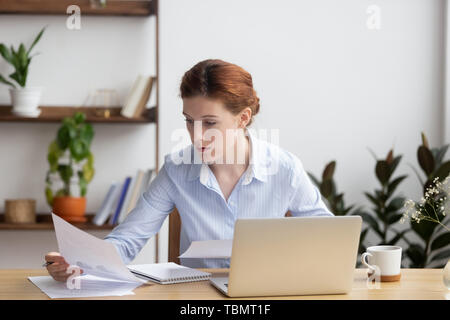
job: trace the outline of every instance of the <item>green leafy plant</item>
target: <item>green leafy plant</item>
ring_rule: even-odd
[[[444,225],[445,211],[441,210],[443,201],[448,195],[436,188],[450,173],[450,161],[443,161],[449,146],[448,144],[438,148],[430,149],[426,135],[422,132],[422,145],[418,146],[417,155],[419,165],[426,179],[422,179],[416,168],[412,167],[416,174],[423,188],[424,195],[419,203],[411,200],[405,205],[407,216],[409,210],[413,219],[410,220],[411,228],[423,243],[412,242],[405,238],[409,246],[405,253],[411,261],[410,267],[415,268],[423,268],[435,263],[440,267],[444,266],[438,262],[450,258],[450,250],[448,246],[450,243],[450,232],[443,232],[438,228],[439,222]]]
[[[94,157],[90,150],[91,143],[94,136],[94,132],[92,126],[86,122],[85,114],[80,112],[76,112],[73,117],[64,117],[62,125],[58,130],[56,140],[52,141],[49,146],[47,159],[50,166],[46,176],[46,186],[45,193],[48,204],[52,206],[54,197],[59,196],[72,196],[71,185],[71,180],[74,174],[77,174],[81,197],[86,195],[87,189],[87,185],[92,179],[94,175],[94,166],[93,168]],[[63,183],[63,188],[58,190],[53,195],[51,174],[58,174]],[[61,163],[62,158],[66,159],[68,163]]]
[[[379,245],[394,245],[410,230],[398,231],[393,227],[402,217],[401,209],[406,198],[399,196],[393,196],[399,184],[408,176],[404,175],[393,178],[393,174],[401,160],[401,155],[394,157],[393,150],[390,150],[386,158],[382,160],[377,160],[374,154],[376,162],[375,173],[381,187],[380,189],[375,189],[373,194],[366,192],[364,193],[366,197],[373,205],[373,213],[363,212],[359,213],[370,227],[380,239]]]
[[[313,182],[319,189],[324,199],[327,206],[331,212],[338,216],[349,215],[359,215],[361,208],[355,208],[355,205],[346,206],[344,198],[344,193],[340,193],[337,191],[337,187],[333,177],[335,172],[336,166],[336,161],[330,161],[325,167],[322,174],[322,179],[320,180],[313,175],[314,174],[308,172],[309,176]],[[360,237],[360,240],[358,252],[360,254],[366,251],[366,248],[364,244],[365,238],[368,231],[368,228],[362,230]],[[358,264],[360,263],[358,260]]]
[[[31,51],[40,39],[45,30],[45,26],[39,33],[34,40],[28,51],[22,42],[16,50],[11,44],[10,49],[4,44],[2,42],[0,45],[0,53],[3,58],[10,64],[15,68],[14,72],[9,75],[10,80],[0,74],[0,82],[1,82],[14,88],[16,88],[15,81],[20,87],[24,88],[26,84],[28,73],[29,66],[31,61],[34,56],[30,56]]]

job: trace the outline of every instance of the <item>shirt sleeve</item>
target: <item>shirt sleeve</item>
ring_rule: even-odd
[[[312,182],[304,169],[302,162],[297,157],[293,155],[294,160],[294,164],[292,168],[290,182],[293,189],[293,193],[290,200],[289,209],[293,217],[294,216],[335,216],[327,207],[323,201],[319,190]]]
[[[149,239],[158,232],[166,218],[173,209],[175,205],[170,196],[173,191],[173,183],[170,179],[167,173],[166,165],[164,165],[153,180],[145,192],[141,193],[136,204],[135,208],[131,210],[123,222],[112,230],[104,239],[114,244],[125,264],[127,264],[132,261]]]

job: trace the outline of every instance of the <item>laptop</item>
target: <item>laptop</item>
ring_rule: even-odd
[[[298,217],[238,219],[235,224],[229,273],[227,277],[210,277],[210,283],[224,294],[231,297],[302,295],[343,294],[350,292],[352,288],[354,272],[356,265],[362,221],[361,216],[318,216],[314,217]]]

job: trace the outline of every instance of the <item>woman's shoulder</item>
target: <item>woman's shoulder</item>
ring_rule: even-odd
[[[259,140],[258,142],[260,146],[260,157],[271,163],[276,163],[280,170],[290,173],[295,170],[302,167],[302,163],[299,157],[289,150],[285,149],[278,145],[264,140]]]

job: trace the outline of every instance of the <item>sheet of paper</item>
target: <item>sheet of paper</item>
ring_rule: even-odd
[[[42,276],[28,277],[28,279],[38,287],[43,292],[51,298],[64,298],[87,297],[112,296],[134,295],[132,290],[141,285],[138,283],[124,282],[98,277],[91,275],[81,275],[73,278],[69,281],[73,284],[74,289],[69,289],[65,282],[59,282],[55,280],[50,276]],[[78,286],[75,281],[80,281]]]
[[[227,240],[217,240],[197,241],[193,241],[190,246],[179,258],[230,258],[232,250],[232,239]]]
[[[117,250],[112,243],[98,238],[87,233],[73,226],[58,216],[52,213],[53,221],[60,253],[70,265],[76,265],[83,269],[84,274],[93,275],[105,278],[109,278],[134,283],[145,283],[146,280],[138,278],[130,272],[121,259]]]

